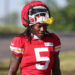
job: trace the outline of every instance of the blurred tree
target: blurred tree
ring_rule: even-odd
[[[68,6],[64,9],[66,14],[67,19],[69,19],[66,21],[72,23],[70,24],[75,24],[75,0],[68,0]]]
[[[75,0],[68,0],[68,6],[66,7],[62,10],[61,9],[62,17],[63,17],[65,21],[65,25],[70,26],[72,30],[75,30]]]
[[[65,31],[63,30],[67,31],[65,30],[71,31],[75,31],[75,0],[67,0],[68,4],[64,9],[57,9],[56,11],[52,11],[53,16],[55,21],[54,23],[55,24],[48,27],[52,29],[53,27],[53,30],[61,30]]]
[[[18,25],[18,13],[17,12],[13,12],[9,17],[9,23],[12,25]]]
[[[74,5],[75,7],[75,0],[67,0],[69,5],[73,5],[72,6]]]

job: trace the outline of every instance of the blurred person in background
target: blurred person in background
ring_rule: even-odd
[[[12,52],[12,54],[10,60],[10,66],[9,70],[8,75],[15,75],[17,74],[17,70],[18,70],[20,64],[21,71],[21,75],[61,75],[60,67],[59,54],[61,45],[60,40],[57,35],[54,34],[56,33],[49,33],[47,30],[47,26],[51,24],[52,24],[53,20],[53,17],[52,17],[48,8],[45,4],[40,1],[31,1],[30,3],[26,4],[22,10],[21,15],[22,24],[26,27],[25,33],[24,31],[22,34],[15,36],[12,40],[10,45],[10,49]]]

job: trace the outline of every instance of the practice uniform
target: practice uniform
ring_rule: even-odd
[[[59,38],[53,33],[49,33],[51,34],[46,36],[41,40],[37,39],[33,37],[32,38],[31,42],[29,42],[28,37],[24,36],[17,36],[14,38],[13,39],[11,42],[10,49],[13,53],[17,55],[21,58],[22,58],[21,62],[20,66],[21,64],[21,75],[49,75],[51,74],[51,70],[53,66],[54,60],[54,55],[60,52],[60,50],[61,44]]]

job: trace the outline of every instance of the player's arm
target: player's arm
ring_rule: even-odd
[[[13,53],[12,54],[10,60],[10,65],[8,75],[16,75],[18,69],[21,59],[21,58]]]
[[[55,54],[54,57],[54,65],[52,71],[52,75],[61,75],[60,66],[59,54]]]

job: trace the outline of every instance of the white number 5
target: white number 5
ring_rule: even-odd
[[[48,52],[48,48],[35,48],[36,61],[40,62],[41,61],[46,61],[45,65],[37,64],[36,63],[36,68],[40,70],[44,70],[47,69],[50,61],[50,58],[48,57],[40,57],[40,52]]]

